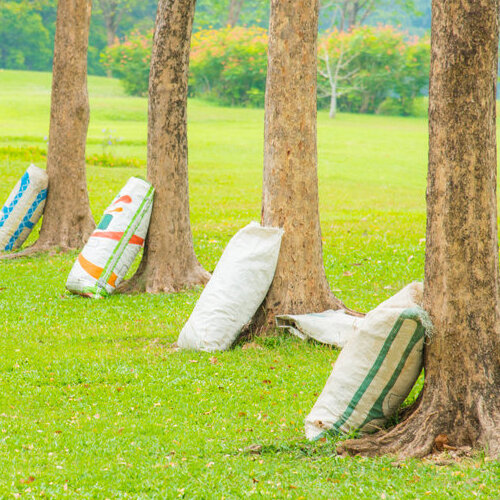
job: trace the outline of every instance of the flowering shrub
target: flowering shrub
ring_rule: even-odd
[[[266,30],[259,28],[230,27],[218,30],[205,30],[194,33],[192,41],[190,64],[190,94],[205,97],[226,105],[239,105],[262,106],[264,101],[267,61],[267,49],[268,39]]]
[[[320,106],[328,104],[322,97],[331,96],[334,88],[336,95],[336,104],[341,111],[366,113],[411,114],[415,99],[428,84],[430,49],[429,40],[415,38],[408,40],[403,33],[396,31],[392,26],[374,27],[361,26],[346,32],[331,31],[320,37],[318,48],[319,68],[318,81]],[[197,31],[192,38],[190,61],[189,95],[212,100],[224,105],[263,106],[266,79],[268,35],[265,29],[254,27],[228,27],[223,29]],[[152,32],[145,35],[135,32],[124,41],[106,49],[102,57],[103,64],[116,76],[122,79],[126,92],[135,95],[146,95],[152,46]],[[328,75],[336,75],[334,85]]]
[[[142,34],[138,32],[134,32],[122,42],[118,42],[104,51],[101,56],[101,61],[105,68],[110,69],[114,77],[120,78],[127,93],[131,95],[146,96],[148,91],[149,70],[151,57],[153,31],[146,34]]]

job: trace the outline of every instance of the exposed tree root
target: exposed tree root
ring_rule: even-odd
[[[407,419],[388,431],[383,431],[357,439],[352,439],[342,442],[337,448],[338,454],[360,455],[373,457],[388,454],[393,454],[403,458],[415,457],[420,458],[433,453],[449,450],[469,449],[485,449],[490,456],[499,456],[500,434],[498,414],[494,408],[485,409],[481,397],[474,408],[474,415],[466,412],[459,408],[445,410],[438,410],[440,404],[428,405],[419,404],[415,411]]]
[[[38,242],[23,250],[10,253],[4,253],[0,254],[0,260],[14,260],[20,258],[29,257],[43,254],[48,253],[51,255],[67,252],[73,250],[73,249],[67,247],[63,247],[54,245],[39,245]]]
[[[136,273],[129,280],[125,281],[118,286],[117,291],[124,294],[151,293],[151,294],[164,293],[176,293],[202,285],[206,284],[210,278],[210,274],[198,263],[181,273],[178,269],[174,276],[168,269],[157,269],[141,264]]]

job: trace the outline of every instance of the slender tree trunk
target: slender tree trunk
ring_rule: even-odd
[[[121,287],[122,291],[145,291],[150,293],[167,292],[177,292],[183,289],[206,283],[210,275],[200,266],[194,252],[189,213],[187,129],[187,104],[188,70],[192,25],[196,0],[160,0],[158,6],[151,64],[149,87],[148,155],[147,167],[148,178],[155,187],[155,200],[143,257],[137,273]]]
[[[330,105],[329,116],[332,120],[336,117],[337,105],[337,89],[335,84],[331,86],[331,92]]]
[[[244,0],[230,0],[227,20],[225,24],[231,26],[229,27],[234,27],[237,23],[239,19],[241,11],[243,6]]]
[[[318,14],[318,0],[272,0],[269,39],[268,68],[266,90],[265,135],[262,224],[268,226],[283,227],[285,231],[275,276],[268,294],[255,319],[255,327],[260,331],[272,326],[276,314],[296,314],[342,308],[342,304],[330,291],[323,265],[321,233],[319,220],[316,133],[317,30]]]
[[[58,4],[53,65],[50,123],[47,168],[49,179],[48,195],[39,239],[31,250],[42,250],[57,246],[65,250],[79,248],[85,243],[95,226],[90,209],[86,181],[85,149],[89,118],[89,106],[87,88],[87,54],[89,27],[91,12],[91,0],[60,0]]]
[[[116,38],[116,28],[111,22],[111,21],[106,20],[105,25],[106,23],[107,47],[111,47],[114,43]]]
[[[445,443],[449,446],[484,447],[491,455],[498,455],[500,448],[500,331],[496,181],[496,90],[498,34],[498,0],[433,0],[431,75],[429,103],[429,154],[427,230],[425,284],[425,305],[431,316],[434,326],[433,337],[425,352],[425,382],[419,405],[411,417],[384,436],[346,443],[343,447],[352,453],[376,453],[399,452],[404,455],[422,456]]]

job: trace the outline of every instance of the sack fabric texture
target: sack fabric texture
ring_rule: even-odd
[[[145,240],[151,215],[153,200],[154,190],[150,183],[137,177],[132,177],[105,211],[103,217],[78,257],[67,279],[66,288],[73,293],[96,298],[105,297],[113,293],[128,271]]]
[[[179,347],[205,351],[220,351],[228,349],[234,342],[243,328],[252,318],[265,297],[273,279],[277,263],[283,232],[282,228],[262,227],[254,221],[238,232],[229,242],[209,281],[202,293],[190,317],[180,333],[177,343]]]
[[[322,343],[332,345],[339,348],[343,348],[349,339],[353,337],[361,318],[350,315],[341,310],[328,310],[321,313],[314,313],[299,315],[282,315],[276,316],[276,324],[278,328],[286,330],[295,335],[303,340],[312,339]]]
[[[307,439],[312,440],[318,439],[328,432],[334,435],[357,430],[372,432],[379,429],[399,407],[410,392],[422,369],[422,354],[426,329],[430,324],[427,314],[420,306],[423,294],[423,284],[415,282],[409,285],[392,297],[385,301],[359,321],[358,327],[339,355],[326,385],[305,421],[305,431]]]
[[[1,210],[0,215],[0,250],[5,251],[10,251],[15,250],[21,247],[40,218],[43,212],[47,195],[48,181],[48,177],[44,169],[39,168],[34,165],[30,165],[22,177],[15,186]]]

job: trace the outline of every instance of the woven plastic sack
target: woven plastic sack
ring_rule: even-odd
[[[254,221],[238,232],[229,242],[208,283],[202,293],[190,317],[179,335],[178,342],[179,347],[205,351],[227,350],[237,338],[242,329],[252,318],[265,297],[273,279],[279,254],[283,230],[278,228],[263,227]]]
[[[322,343],[332,345],[342,349],[349,339],[353,337],[358,327],[361,318],[352,316],[341,310],[328,310],[321,313],[314,313],[299,315],[282,315],[276,316],[276,324],[278,328],[286,330],[303,340],[312,339]]]
[[[137,177],[132,177],[105,211],[103,217],[78,257],[67,279],[66,288],[73,293],[96,298],[105,297],[113,293],[128,271],[145,240],[151,215],[154,190],[150,183]]]
[[[30,165],[20,180],[16,185],[2,208],[0,214],[0,250],[9,251],[20,248],[42,215],[47,195],[48,177],[44,169],[39,168],[34,165]]]
[[[370,432],[379,429],[400,406],[411,390],[422,369],[422,354],[426,327],[429,323],[425,311],[419,307],[422,299],[423,289],[422,284],[414,282],[367,314],[359,324],[359,328],[338,356],[326,385],[305,421],[305,436],[310,440],[318,439],[326,432],[333,434],[355,430]]]

